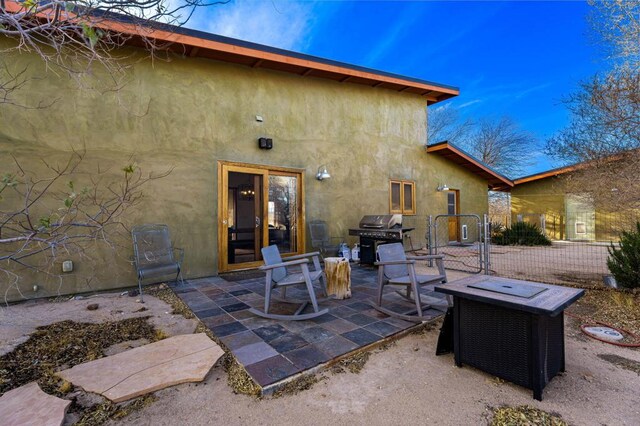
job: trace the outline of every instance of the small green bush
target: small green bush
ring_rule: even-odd
[[[607,266],[617,282],[621,287],[630,288],[640,288],[640,222],[636,222],[636,230],[628,231],[622,231],[618,248],[612,243],[608,249],[609,253],[609,257],[607,260]]]
[[[524,222],[516,222],[510,227],[505,228],[502,232],[495,236],[493,242],[499,245],[513,245],[536,246],[551,246],[551,240],[544,235],[537,225]]]

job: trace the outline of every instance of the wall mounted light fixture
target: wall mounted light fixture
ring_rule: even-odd
[[[318,171],[316,175],[316,179],[320,181],[327,179],[331,177],[325,165],[318,167]]]
[[[441,184],[437,187],[437,191],[439,192],[448,191],[449,189],[448,185],[446,184]]]

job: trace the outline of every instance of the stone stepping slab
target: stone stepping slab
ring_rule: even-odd
[[[223,350],[204,333],[176,336],[93,361],[77,365],[72,368],[56,373],[62,378],[82,388],[86,391],[100,394],[117,403],[181,383],[202,381],[218,359],[224,354]]]
[[[58,398],[54,396],[46,394],[41,390],[36,382],[32,382],[7,392],[0,399],[0,423],[4,426],[33,425],[50,426],[60,426],[63,420],[71,401]]]

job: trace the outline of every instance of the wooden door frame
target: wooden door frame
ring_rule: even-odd
[[[247,262],[233,265],[228,265],[228,228],[225,214],[228,207],[228,172],[234,172],[260,174],[264,175],[262,189],[263,198],[262,225],[262,246],[267,246],[269,242],[268,221],[268,207],[269,175],[297,176],[299,180],[297,195],[298,200],[297,213],[298,217],[297,224],[298,246],[296,251],[284,254],[283,257],[304,253],[306,245],[306,225],[304,169],[267,165],[218,160],[218,179],[217,184],[218,204],[217,208],[218,236],[217,240],[218,254],[218,272],[227,272],[237,270],[252,269],[262,265],[262,261]]]
[[[455,193],[455,210],[454,214],[459,215],[460,213],[460,190],[456,189],[449,189],[447,192],[447,215],[448,213],[448,208],[449,204],[448,201],[449,193]],[[455,239],[451,241],[451,235],[449,235],[449,242],[461,242],[461,235],[460,222],[459,217],[454,217],[456,218],[449,218],[449,224],[452,219],[455,221]]]

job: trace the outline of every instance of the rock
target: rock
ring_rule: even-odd
[[[87,306],[87,310],[93,311],[98,309],[99,308],[99,304],[97,303],[92,303]]]
[[[218,359],[224,354],[223,350],[203,333],[176,336],[100,359],[77,365],[70,369],[55,374],[90,392],[99,393],[112,401],[117,403],[167,387],[182,383],[202,381]]]
[[[59,398],[46,394],[41,390],[36,382],[33,382],[7,392],[0,399],[0,413],[2,413],[1,421],[3,425],[22,425],[33,424],[49,426],[57,426],[61,425],[71,401]]]

